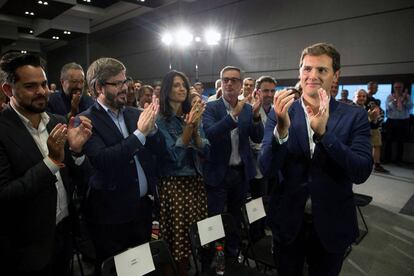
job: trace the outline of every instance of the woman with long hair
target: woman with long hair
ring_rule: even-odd
[[[198,98],[191,105],[189,81],[183,73],[176,71],[171,71],[163,78],[160,94],[160,114],[156,124],[165,138],[168,154],[161,162],[161,178],[159,190],[160,206],[160,235],[169,244],[172,255],[177,264],[180,275],[187,275],[189,266],[189,257],[191,253],[191,248],[188,233],[188,229],[190,225],[207,217],[207,199],[201,172],[201,160],[207,157],[209,150],[209,143],[204,135],[201,124],[201,118],[206,106]]]

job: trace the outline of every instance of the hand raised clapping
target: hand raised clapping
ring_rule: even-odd
[[[137,123],[137,128],[142,134],[146,136],[155,128],[155,124],[159,109],[159,102],[158,98],[154,95],[153,95],[151,104],[145,104],[145,106],[144,111],[140,114],[139,119]]]

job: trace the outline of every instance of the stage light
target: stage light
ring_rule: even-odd
[[[178,46],[184,47],[188,46],[192,43],[193,39],[193,36],[188,30],[184,29],[180,29],[175,35],[175,39]]]
[[[173,40],[173,36],[169,33],[165,33],[164,35],[163,33],[161,40],[164,44],[168,46],[171,45],[171,44]]]
[[[215,30],[214,29],[210,29],[206,31],[204,36],[206,41],[207,45],[218,45],[221,38],[221,34]]]

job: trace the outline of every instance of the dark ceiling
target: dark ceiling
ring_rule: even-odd
[[[13,50],[24,50],[32,52],[39,52],[56,48],[61,46],[71,39],[106,28],[132,18],[137,17],[164,5],[174,2],[178,0],[122,0],[48,0],[44,1],[32,0],[0,0],[0,43],[1,53]]]

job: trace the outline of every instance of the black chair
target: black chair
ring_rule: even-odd
[[[355,244],[359,244],[362,240],[368,233],[368,227],[363,215],[362,210],[361,212],[361,207],[364,207],[371,203],[371,202],[373,198],[370,196],[362,194],[354,193],[354,199],[356,207],[363,223],[363,229],[360,229],[360,234],[358,238],[356,239]]]
[[[215,242],[214,241],[204,246],[201,245],[198,230],[197,223],[190,226],[189,232],[193,258],[196,270],[196,275],[216,275],[215,268],[210,266],[206,267],[200,268],[200,263],[204,263],[203,257],[203,253],[208,250],[212,251],[215,250],[214,246]],[[237,257],[230,257],[226,256],[225,275],[229,276],[233,275],[238,276],[258,276],[265,275],[254,269],[239,263]],[[231,235],[236,233],[238,234],[240,230],[240,227],[237,227],[236,223],[233,217],[229,214],[222,214],[223,228],[224,228],[225,236]],[[225,237],[224,240],[225,243]]]
[[[252,237],[250,229],[251,229],[251,225],[249,222],[247,215],[246,204],[242,208],[242,219],[244,234],[248,238],[248,242],[245,248],[243,248],[243,255],[248,258],[244,258],[248,263],[248,259],[252,259],[255,263],[257,268],[259,269],[261,265],[265,267],[263,273],[266,273],[267,269],[277,269],[273,254],[273,243],[272,236],[268,235],[263,231],[260,237]],[[252,223],[260,223],[264,221],[266,217],[264,217]]]
[[[179,275],[174,261],[168,248],[167,243],[163,240],[156,240],[149,242],[151,252],[153,257],[154,265],[156,270],[147,275],[164,275],[163,270],[164,268],[169,267],[174,273],[177,276]],[[110,257],[102,263],[101,270],[102,276],[117,276],[115,264],[114,257]]]

